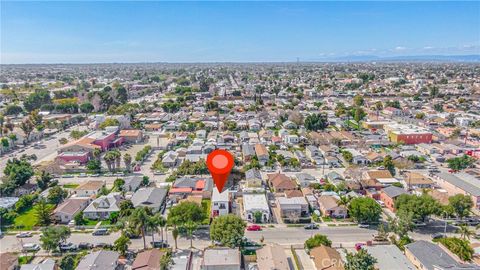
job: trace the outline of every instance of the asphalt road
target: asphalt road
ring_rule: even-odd
[[[335,246],[353,247],[355,243],[371,240],[372,236],[377,231],[368,229],[363,229],[355,227],[322,227],[317,230],[306,230],[302,228],[294,227],[296,228],[266,228],[261,231],[252,232],[246,231],[245,236],[250,239],[258,242],[263,235],[265,243],[272,242],[284,245],[296,245],[303,244],[305,240],[313,235],[318,233],[327,235],[333,242]],[[103,236],[94,236],[89,233],[73,233],[67,241],[76,244],[83,242],[95,244],[102,243],[112,244],[120,236],[120,232],[114,232],[109,235]],[[38,233],[32,237],[19,239],[12,235],[5,235],[0,241],[0,252],[9,252],[21,251],[22,244],[31,243],[40,243]],[[195,234],[193,243],[195,248],[202,249],[212,244],[207,230],[198,230]],[[131,239],[130,249],[139,249],[143,248],[143,238]],[[189,248],[190,244],[190,240],[183,237],[179,237],[178,242],[178,248]],[[167,239],[173,247],[173,238],[170,230]],[[151,236],[146,236],[147,246],[151,240]],[[160,236],[156,234],[154,239],[159,240]]]
[[[56,156],[57,151],[60,145],[58,140],[61,138],[66,138],[70,140],[69,135],[72,130],[85,130],[88,128],[85,126],[74,126],[62,131],[61,131],[47,138],[43,138],[42,140],[38,141],[36,147],[32,143],[25,148],[19,148],[12,152],[0,158],[0,168],[4,168],[6,166],[7,160],[13,157],[19,157],[24,154],[29,155],[36,155],[37,159],[33,163],[34,165],[38,164],[43,161],[49,160],[53,160]],[[3,169],[0,169],[0,176],[3,176]]]

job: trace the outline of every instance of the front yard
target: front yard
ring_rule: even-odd
[[[24,230],[32,230],[36,223],[37,219],[35,216],[35,211],[33,207],[31,207],[27,209],[27,210],[20,214],[14,219],[13,226],[15,229]]]

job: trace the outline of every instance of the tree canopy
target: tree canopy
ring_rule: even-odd
[[[328,125],[328,120],[327,115],[323,113],[318,113],[320,114],[311,114],[306,117],[304,123],[306,129],[309,130],[313,131],[324,130]]]
[[[382,211],[380,206],[374,199],[366,197],[362,197],[358,198],[351,199],[349,206],[348,205],[349,215],[356,220],[361,223],[376,223],[379,219]]]
[[[359,251],[355,253],[347,252],[346,259],[345,270],[371,270],[375,269],[374,266],[377,261],[376,259],[365,250],[364,249],[360,249]]]
[[[217,241],[224,245],[232,248],[240,246],[244,235],[246,224],[241,218],[232,214],[224,216],[220,216],[214,219],[210,227],[210,236],[213,241]]]
[[[323,245],[330,247],[332,243],[332,241],[328,239],[327,235],[317,234],[305,241],[305,245],[304,243],[306,249],[310,250],[316,247]]]
[[[168,220],[176,224],[184,224],[188,222],[188,221],[200,223],[204,220],[205,214],[201,206],[194,202],[184,201],[171,208],[168,214]]]
[[[395,202],[395,209],[398,211],[403,211],[412,213],[414,221],[424,221],[426,217],[427,217],[433,214],[441,214],[442,208],[438,202],[434,198],[427,194],[423,194],[419,196],[415,195],[405,194],[401,194],[403,195],[398,196]]]

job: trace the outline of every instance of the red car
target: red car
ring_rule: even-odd
[[[248,227],[247,225],[247,230],[250,231],[261,231],[262,227],[261,229],[261,226],[257,225],[249,225]]]

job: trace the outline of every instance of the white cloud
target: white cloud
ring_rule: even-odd
[[[407,49],[407,48],[402,46],[399,46],[395,47],[395,50],[398,51],[402,51]]]

